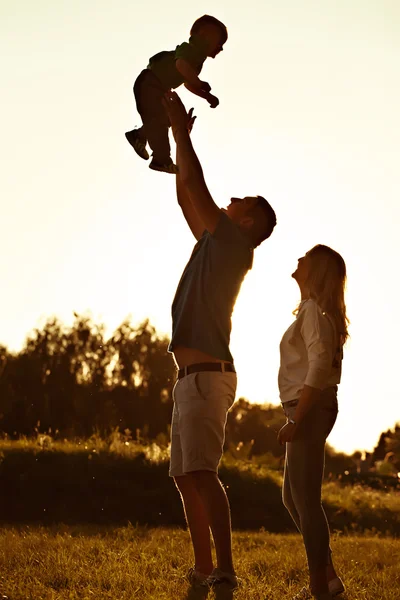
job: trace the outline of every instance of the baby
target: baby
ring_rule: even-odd
[[[143,126],[125,133],[126,138],[139,156],[146,160],[150,159],[146,147],[147,142],[152,150],[152,158],[149,167],[154,170],[161,171],[173,174],[177,172],[177,168],[170,157],[169,130],[170,123],[163,104],[164,95],[168,90],[177,88],[183,83],[188,90],[208,101],[211,108],[217,107],[219,103],[218,98],[210,93],[211,88],[208,83],[200,80],[198,76],[207,57],[215,58],[223,49],[224,44],[228,37],[226,25],[210,15],[204,15],[195,21],[191,29],[189,43],[185,42],[178,46],[172,51],[163,51],[150,58],[149,65],[140,74],[136,80],[133,89],[138,111],[142,120]]]

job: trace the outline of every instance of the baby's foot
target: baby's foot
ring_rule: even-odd
[[[170,158],[170,161],[165,163],[161,163],[157,161],[153,158],[150,164],[149,163],[149,168],[154,170],[168,173],[172,174],[176,174],[178,173],[178,169],[177,164],[176,166]]]
[[[125,132],[125,136],[127,140],[134,149],[135,151],[142,159],[147,160],[149,159],[149,155],[146,149],[146,140],[139,134],[138,130],[131,130],[133,131]]]

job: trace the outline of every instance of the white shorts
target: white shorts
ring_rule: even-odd
[[[169,475],[172,477],[181,476],[192,471],[205,470],[217,472],[223,451],[227,414],[235,400],[237,380],[236,373],[232,372],[217,372],[203,371],[190,374],[178,380],[175,385],[173,392],[174,404],[171,429],[171,453]]]

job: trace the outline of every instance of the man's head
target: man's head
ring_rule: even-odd
[[[251,241],[254,248],[259,245],[270,236],[276,224],[276,216],[274,211],[266,199],[260,196],[253,197],[249,196],[242,198],[231,198],[231,202],[226,209],[221,209],[226,213],[228,217],[238,225]]]
[[[228,35],[226,26],[220,21],[214,17],[208,15],[204,15],[195,21],[191,29],[190,34],[191,36],[196,35],[202,37],[207,42],[208,48],[208,56],[213,58],[223,50],[223,46],[227,40]]]

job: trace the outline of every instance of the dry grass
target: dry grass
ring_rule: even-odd
[[[204,600],[205,595],[191,592],[183,576],[193,560],[187,532],[179,529],[152,529],[129,527],[116,528],[87,526],[26,527],[4,527],[0,532],[0,592],[10,600],[135,600]],[[235,600],[289,600],[297,590],[307,582],[304,551],[298,535],[278,535],[261,532],[256,533],[234,532],[234,552],[238,574],[243,580],[243,585],[234,595]],[[332,539],[336,565],[346,584],[347,591],[342,600],[398,600],[400,596],[400,540],[389,538],[341,536]],[[229,600],[232,594],[224,589],[217,594],[209,592],[208,599]]]

